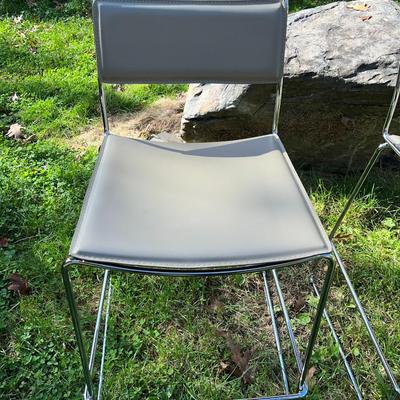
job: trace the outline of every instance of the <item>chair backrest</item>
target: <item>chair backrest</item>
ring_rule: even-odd
[[[285,0],[93,0],[93,15],[99,78],[100,82],[113,83],[178,83],[182,82],[251,83],[279,83],[282,76],[287,22],[287,4]]]

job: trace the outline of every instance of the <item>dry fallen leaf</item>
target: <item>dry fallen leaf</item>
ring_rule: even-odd
[[[362,3],[358,4],[353,4],[347,5],[347,8],[352,9],[356,11],[365,11],[369,9],[370,7],[371,6],[366,3]]]
[[[300,296],[297,296],[293,305],[293,309],[296,313],[302,310],[304,307],[306,303],[306,301],[302,295],[298,295]]]
[[[8,286],[8,290],[12,291],[19,295],[27,295],[31,294],[32,289],[30,287],[27,280],[25,280],[17,273],[13,273],[9,278],[10,282],[12,283]]]
[[[8,131],[6,135],[7,138],[18,140],[23,140],[25,137],[23,133],[23,128],[20,124],[16,123],[15,123],[10,126]]]
[[[371,16],[363,16],[361,17],[362,21],[367,21],[371,19],[373,17]]]
[[[4,248],[8,246],[8,238],[6,237],[0,237],[0,248]]]
[[[224,372],[229,368],[229,364],[226,363],[222,361],[221,360],[220,365],[219,371],[223,373]]]
[[[314,367],[311,367],[308,371],[306,376],[306,380],[307,384],[311,387],[312,386],[312,382],[311,382],[313,377],[317,371],[318,370]]]
[[[231,359],[234,364],[233,368],[225,363],[220,363],[227,366],[222,370],[230,372],[237,377],[242,379],[242,382],[246,385],[253,383],[254,378],[252,370],[249,366],[249,362],[251,357],[251,352],[247,350],[243,354],[239,344],[235,343],[231,336],[228,332],[224,331],[219,331],[216,333],[220,336],[225,338],[227,347],[230,351],[231,355]]]
[[[348,233],[349,234],[344,233],[340,233],[336,235],[335,234],[335,239],[339,241],[346,241],[352,238],[352,234]]]

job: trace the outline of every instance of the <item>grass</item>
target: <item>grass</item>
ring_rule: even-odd
[[[266,334],[272,328],[264,309],[260,277],[255,275],[240,281],[236,278],[182,279],[165,279],[122,275],[114,278],[114,293],[107,365],[108,375],[105,399],[148,399],[220,399],[272,393],[280,389],[278,381],[279,371],[273,347]],[[48,141],[22,145],[2,139],[0,143],[2,150],[0,165],[1,217],[0,231],[11,243],[0,251],[1,276],[0,305],[0,397],[6,399],[49,399],[60,398],[77,399],[80,380],[79,362],[64,296],[59,267],[65,256],[96,155],[93,149],[82,155]],[[349,270],[369,313],[391,364],[396,367],[400,344],[399,308],[393,297],[400,289],[400,275],[399,214],[394,206],[399,201],[400,189],[396,183],[397,176],[389,171],[370,178],[363,197],[357,201],[343,227],[339,247],[349,265]],[[352,356],[370,399],[387,399],[386,388],[374,374],[377,362],[344,287],[337,284],[334,291],[332,313],[336,322],[340,321],[344,340],[355,349]],[[314,361],[318,368],[313,384],[313,398],[335,399],[351,395],[335,346],[328,334],[322,336]],[[326,227],[332,225],[354,182],[353,178],[326,177],[323,181],[306,174],[304,179]],[[231,355],[224,339],[217,333],[222,330],[228,331],[243,349],[252,351],[256,368],[254,382],[247,387],[221,370],[221,363],[229,363]],[[100,284],[98,274],[84,269],[74,273],[85,330],[89,334],[94,324],[95,306]],[[293,301],[298,288],[307,301],[303,311],[292,316],[303,347],[315,300],[307,289],[307,276],[296,280],[293,272],[282,276],[286,295]],[[32,295],[19,297],[7,291],[8,276],[15,271],[28,279],[33,291]]]
[[[35,135],[30,144],[0,138],[0,341],[0,398],[8,400],[80,399],[80,366],[59,269],[68,252],[69,244],[97,153],[92,147],[82,153],[69,149],[61,139],[75,134],[98,119],[97,92],[92,31],[89,19],[85,18],[88,3],[75,0],[55,4],[49,0],[39,0],[34,3],[22,1],[2,1],[0,10],[11,15],[24,14],[22,20],[5,15],[0,21],[0,131],[5,134],[10,124],[17,122],[23,125],[28,135]],[[271,323],[263,305],[262,282],[257,274],[245,278],[171,279],[120,275],[113,278],[114,292],[104,399],[224,399],[280,392],[279,368],[271,338]],[[400,352],[400,311],[395,297],[400,291],[400,217],[396,207],[400,196],[397,171],[375,171],[349,214],[338,238],[338,245],[390,362],[399,377],[398,356]],[[353,347],[351,357],[368,399],[391,399],[388,386],[379,374],[378,363],[345,288],[338,279],[333,290],[331,312],[348,348]],[[325,327],[312,363],[318,367],[311,381],[313,399],[353,398],[335,347]],[[324,225],[331,228],[357,177],[325,176],[321,179],[308,172],[303,179]],[[293,271],[282,275],[284,291],[291,305],[290,310],[303,349],[316,301],[308,288],[306,272],[300,277]],[[185,89],[182,85],[140,85],[133,87],[107,87],[111,111],[115,113],[141,109],[159,97],[173,95]],[[88,336],[93,329],[101,276],[93,271],[82,269],[73,273],[85,330]],[[244,385],[239,378],[229,372],[232,364],[232,354],[221,331],[225,331],[245,350],[250,351],[254,377],[251,385]],[[19,296],[8,290],[9,275],[17,272],[30,283],[31,295]],[[311,0],[291,3],[294,8],[317,5]],[[300,293],[304,303],[300,310],[296,310],[296,293]],[[290,375],[294,376],[293,359],[289,357]]]
[[[0,60],[0,130],[4,130],[12,123],[17,122],[25,127],[27,135],[33,135],[40,138],[74,135],[94,117],[98,115],[97,82],[91,21],[84,18],[72,17],[61,21],[57,20],[37,22],[30,19],[21,21],[17,19],[7,18],[0,21],[0,52],[2,56]],[[142,107],[163,95],[169,95],[181,92],[186,87],[182,85],[144,85],[128,86],[121,89],[116,85],[107,87],[110,112],[123,111],[132,111]]]

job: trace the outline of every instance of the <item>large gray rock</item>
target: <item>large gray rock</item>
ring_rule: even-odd
[[[332,170],[358,168],[363,165],[380,139],[380,132],[390,100],[400,58],[400,6],[391,0],[369,0],[361,2],[337,2],[289,15],[284,92],[280,128],[281,136],[294,162],[301,167],[321,167]],[[225,140],[252,136],[270,132],[271,128],[275,91],[273,87],[266,85],[195,84],[190,86],[182,120],[182,136],[189,141],[202,141]]]

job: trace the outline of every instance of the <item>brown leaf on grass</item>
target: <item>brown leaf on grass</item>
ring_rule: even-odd
[[[249,362],[251,358],[251,352],[247,350],[244,352],[242,352],[240,345],[234,341],[232,337],[228,332],[224,331],[217,331],[218,335],[225,338],[226,344],[231,354],[230,356],[232,361],[234,365],[233,366],[223,362],[222,364],[226,366],[222,371],[227,371],[231,373],[235,376],[242,379],[243,384],[247,385],[251,384],[254,380],[253,371],[249,366]]]
[[[9,239],[6,237],[0,237],[0,248],[4,248],[8,246]]]
[[[316,367],[311,367],[308,371],[306,377],[306,381],[309,387],[311,388],[313,386],[312,379],[317,371]]]
[[[9,129],[6,135],[6,137],[11,139],[18,140],[22,140],[26,137],[25,136],[23,132],[23,128],[20,124],[16,123],[11,125],[10,125]]]
[[[351,239],[352,235],[350,234],[340,233],[342,234],[339,234],[335,235],[335,240],[340,241],[346,241],[350,239]]]
[[[221,361],[219,367],[219,371],[223,373],[229,368],[229,364],[225,363],[226,362]]]
[[[8,290],[12,291],[17,294],[22,296],[23,295],[27,295],[31,294],[32,290],[28,283],[28,281],[24,279],[17,273],[12,273],[14,274],[10,275],[9,279],[12,283],[8,286]]]
[[[372,17],[371,15],[368,16],[362,16],[361,19],[363,21],[367,21],[373,18]]]
[[[371,6],[366,3],[361,3],[357,4],[353,4],[347,5],[347,8],[352,9],[356,11],[365,11],[369,9],[370,7]]]
[[[302,295],[298,295],[295,300],[293,305],[293,309],[296,313],[302,310],[306,304],[306,300],[305,299]]]

